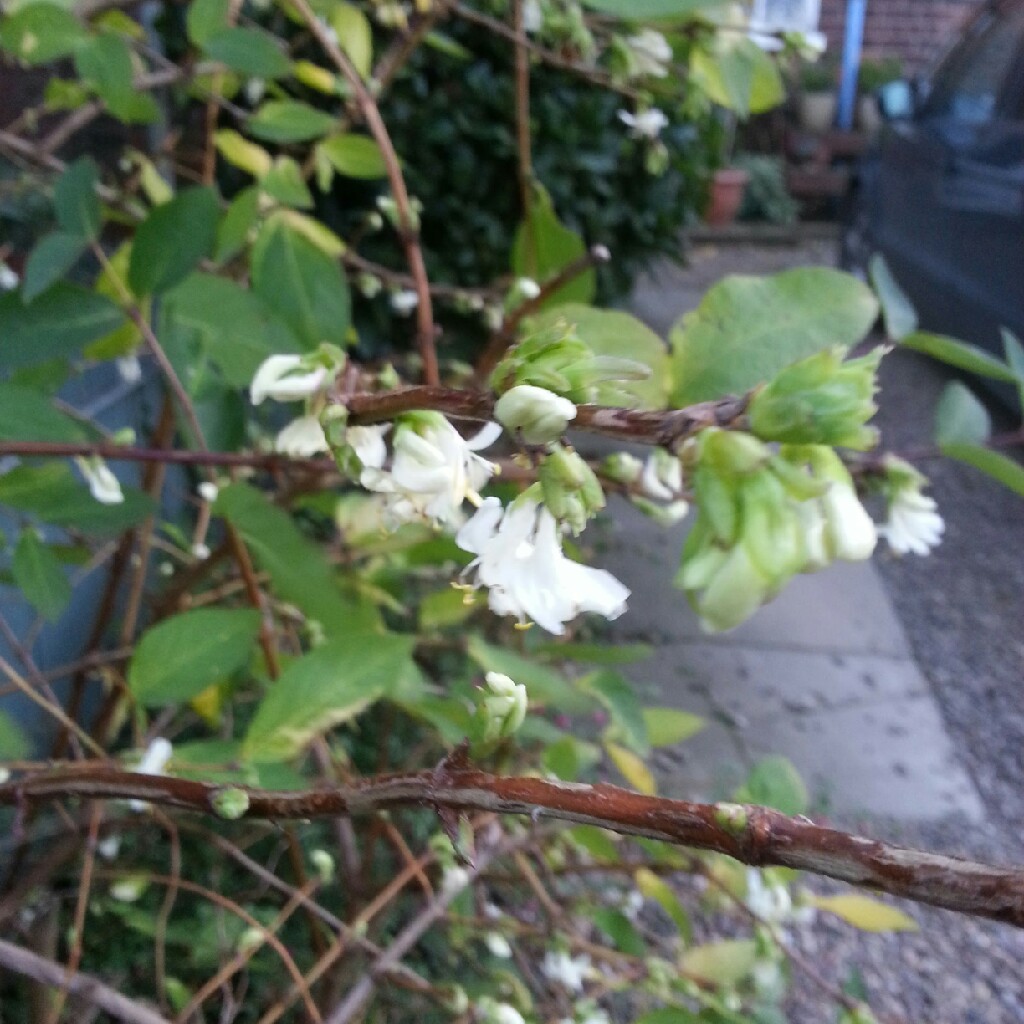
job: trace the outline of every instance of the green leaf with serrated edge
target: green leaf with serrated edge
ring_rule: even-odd
[[[671,387],[671,361],[665,342],[636,317],[622,311],[601,309],[574,303],[551,307],[535,317],[534,321],[541,329],[562,320],[575,325],[578,336],[596,355],[627,359],[648,368],[651,373],[645,379],[614,381],[598,385],[597,403],[620,405],[625,404],[648,409],[664,409]]]
[[[348,287],[338,263],[283,220],[276,219],[268,222],[261,231],[252,254],[252,271],[253,289],[291,328],[302,344],[311,349],[326,341],[342,347],[348,342],[351,309]]]
[[[45,395],[31,388],[9,383],[0,383],[0,439],[7,441],[80,442],[88,438],[88,434],[78,423],[55,408],[51,400]]]
[[[639,753],[645,753],[649,750],[646,724],[640,703],[632,686],[621,674],[609,669],[604,669],[584,676],[579,682],[580,687],[594,695],[609,712],[613,726],[612,735]]]
[[[24,759],[29,757],[31,752],[31,744],[28,737],[22,728],[6,713],[0,710],[0,761]]]
[[[130,48],[125,40],[115,35],[103,33],[92,37],[75,49],[75,62],[80,78],[94,90],[111,115],[126,123],[151,123],[159,118],[159,108],[151,95],[136,88],[134,80],[135,71]]]
[[[52,359],[72,357],[85,345],[109,334],[122,325],[126,317],[119,307],[104,297],[86,289],[60,282],[26,305],[15,291],[0,295],[0,367],[11,369],[31,365]]]
[[[832,345],[851,346],[861,340],[876,320],[878,305],[869,288],[851,276],[826,268],[801,268],[766,277],[729,276],[710,288],[696,310],[684,315],[672,328],[669,339],[673,354],[673,403],[681,406],[743,392],[772,378],[786,366]]]
[[[229,27],[214,31],[205,38],[202,46],[208,58],[221,63],[243,75],[265,79],[274,79],[287,76],[291,69],[291,62],[274,35],[261,29],[248,27]]]
[[[857,894],[824,897],[812,896],[809,900],[810,905],[837,915],[850,924],[863,931],[878,932],[915,931],[919,928],[916,922],[901,910],[871,898]]]
[[[370,77],[372,70],[372,30],[369,20],[361,10],[353,4],[343,2],[331,4],[327,17],[328,22],[337,34],[339,46],[350,59],[361,76],[365,79]]]
[[[387,693],[411,660],[414,638],[374,634],[331,642],[295,660],[288,666],[261,700],[243,742],[244,755],[254,761],[286,760],[298,754],[316,736],[341,723],[349,720]]]
[[[745,782],[734,794],[734,799],[740,802],[772,807],[787,815],[805,814],[809,801],[806,787],[794,766],[783,756],[770,756],[758,762],[750,772]]]
[[[582,0],[583,6],[592,10],[628,21],[665,20],[689,20],[700,17],[726,5],[727,0]]]
[[[376,142],[369,137],[355,134],[344,134],[325,139],[317,145],[317,150],[331,165],[339,173],[348,177],[363,179],[375,179],[385,177],[387,173],[387,167],[380,149]]]
[[[30,302],[64,277],[71,268],[78,262],[88,243],[83,237],[61,231],[55,231],[41,238],[32,251],[27,262],[22,287],[22,297],[26,303]]]
[[[54,206],[58,224],[63,231],[87,239],[96,238],[101,224],[101,208],[97,193],[98,171],[96,164],[91,158],[83,157],[70,164],[56,181],[54,191]]]
[[[145,295],[167,291],[186,277],[202,259],[211,253],[215,241],[219,217],[219,206],[216,193],[208,187],[193,187],[177,193],[174,198],[152,210],[136,233],[131,252],[128,275],[129,284],[136,295]]]
[[[487,644],[477,633],[468,638],[467,654],[484,671],[494,671],[507,675],[518,683],[526,686],[530,700],[551,706],[568,713],[579,713],[594,709],[596,702],[593,697],[576,688],[560,673],[506,649]]]
[[[693,947],[684,952],[680,959],[680,967],[685,974],[702,979],[715,985],[734,986],[748,976],[757,961],[757,947],[754,940],[723,940]]]
[[[942,454],[971,466],[985,473],[1016,493],[1024,496],[1024,467],[1018,462],[989,448],[967,444],[953,443],[939,446]]]
[[[699,716],[679,709],[664,707],[648,707],[643,709],[643,716],[646,723],[648,742],[653,747],[667,746],[682,742],[699,732],[707,725],[707,721]]]
[[[218,226],[214,256],[214,260],[219,264],[224,263],[236,255],[246,246],[251,232],[258,220],[260,195],[258,186],[252,186],[235,195],[224,214]]]
[[[128,670],[127,682],[131,692],[140,703],[151,706],[165,706],[187,701],[214,683],[228,676],[249,662],[260,623],[260,614],[257,610],[212,608],[187,611],[164,620],[146,631],[137,645]]]
[[[307,141],[326,135],[339,125],[335,117],[300,101],[288,100],[272,100],[264,103],[247,119],[246,128],[251,135],[266,141],[286,144]]]
[[[1018,394],[1022,412],[1024,412],[1024,346],[1012,331],[1006,328],[1002,328],[1001,333],[1007,365],[1018,376]]]
[[[557,643],[553,642],[540,644],[531,652],[535,655],[553,660],[573,661],[603,665],[613,665],[630,664],[645,660],[651,657],[653,649],[650,645],[641,643],[617,644],[608,644],[577,642]]]
[[[990,434],[991,422],[987,411],[978,398],[960,381],[952,381],[945,386],[935,409],[935,440],[940,445],[952,443],[983,444]]]
[[[905,347],[920,352],[947,364],[983,376],[1012,383],[1018,383],[1020,379],[1014,371],[1000,360],[978,347],[952,338],[927,332],[917,331],[901,339],[900,344]]]
[[[517,228],[513,244],[511,260],[513,272],[516,276],[531,278],[542,284],[585,254],[586,247],[581,237],[558,220],[549,195],[543,188],[536,187],[526,218]],[[596,275],[591,269],[579,275],[546,298],[542,308],[573,302],[588,304],[593,301],[596,291]]]
[[[898,341],[917,330],[918,320],[916,312],[908,297],[898,284],[883,256],[876,252],[869,260],[869,276],[880,303],[882,316],[888,338]]]
[[[192,0],[188,7],[186,18],[187,37],[193,44],[202,47],[210,37],[229,26],[231,0]]]
[[[692,934],[692,925],[689,917],[672,888],[663,879],[647,868],[636,869],[634,877],[638,888],[645,898],[652,900],[658,904],[672,920],[684,941],[689,942]]]
[[[257,565],[270,575],[273,588],[279,597],[296,605],[311,619],[319,621],[327,635],[365,634],[381,627],[379,614],[368,601],[345,598],[339,591],[331,568],[324,559],[320,547],[303,537],[288,514],[249,485],[238,483],[221,489],[214,507],[214,512],[225,517],[234,525],[253,554]]]
[[[292,332],[260,297],[230,279],[196,271],[165,296],[161,313],[162,323],[194,332],[204,353],[220,370],[228,384],[237,387],[248,387],[258,366],[271,354],[296,353],[302,350]]]
[[[302,171],[297,162],[289,157],[278,157],[260,181],[260,188],[267,195],[284,205],[302,209],[311,209],[315,203],[303,177]]]
[[[24,596],[43,617],[52,622],[59,618],[71,598],[72,588],[60,563],[48,546],[42,542],[34,530],[24,530],[21,535],[14,552],[11,569],[14,580]]]
[[[0,15],[0,47],[22,62],[31,65],[39,65],[72,55],[78,45],[88,38],[87,30],[72,13],[55,4],[49,3],[32,3],[12,13]]]

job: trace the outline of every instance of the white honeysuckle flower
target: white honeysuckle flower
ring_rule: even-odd
[[[212,504],[216,501],[219,494],[219,489],[218,485],[210,481],[203,481],[198,485],[197,490],[198,495],[205,501]]]
[[[825,539],[836,558],[852,561],[861,561],[870,557],[877,543],[877,531],[874,523],[861,503],[853,486],[834,480],[820,500],[825,520]]]
[[[515,280],[514,289],[524,300],[532,300],[538,298],[541,293],[540,285],[534,279],[527,277],[521,277]]]
[[[512,955],[512,949],[507,939],[499,933],[495,932],[486,933],[485,940],[485,944],[492,955],[500,959],[509,959]]]
[[[387,452],[384,436],[390,428],[389,424],[380,425],[347,427],[345,434],[345,442],[354,452],[364,470],[381,470],[386,460]],[[370,486],[361,479],[362,486]]]
[[[275,450],[293,457],[306,457],[329,451],[329,446],[318,416],[307,414],[293,420],[280,431],[275,442]]]
[[[625,41],[631,55],[635,75],[649,75],[653,77],[665,77],[668,73],[668,66],[673,56],[672,48],[663,34],[648,27]]]
[[[120,835],[116,833],[112,833],[97,843],[97,853],[105,860],[111,861],[117,858],[121,847],[121,839]]]
[[[140,899],[148,886],[148,880],[142,875],[133,875],[115,881],[110,887],[109,892],[111,897],[118,902],[127,903],[133,903]]]
[[[115,361],[116,368],[121,378],[125,383],[132,384],[138,383],[142,378],[142,367],[138,356],[133,353],[117,358]]]
[[[556,440],[565,430],[569,422],[576,418],[577,408],[571,401],[546,389],[532,385],[517,385],[505,392],[495,404],[494,413],[497,420],[509,430],[519,430],[527,444],[541,444]]]
[[[630,130],[630,135],[637,139],[657,139],[662,131],[668,124],[668,118],[660,108],[653,107],[634,114],[626,110],[621,110],[617,113],[619,118]]]
[[[18,274],[11,268],[4,261],[0,260],[0,292],[10,291],[15,289],[19,286],[20,278]]]
[[[454,893],[463,889],[469,884],[470,880],[469,872],[461,866],[455,865],[444,869],[442,877],[441,889],[443,893]]]
[[[196,542],[191,547],[191,553],[195,559],[202,561],[210,557],[211,550],[207,544],[203,542]]]
[[[945,527],[943,519],[937,510],[937,505],[934,499],[921,493],[918,488],[909,487],[897,490],[890,501],[887,522],[878,529],[878,533],[887,541],[891,549],[898,554],[913,553],[924,557],[940,543]]]
[[[584,612],[594,612],[614,620],[624,612],[630,591],[607,571],[579,564],[567,558],[562,550],[558,524],[549,511],[530,497],[522,496],[504,510],[497,498],[485,498],[476,513],[458,532],[456,540],[459,547],[477,556],[465,571],[475,575],[478,584],[488,587],[490,609],[499,615],[515,615],[522,622],[533,621],[556,636],[564,633],[564,624]]]
[[[781,923],[790,917],[792,910],[792,900],[788,889],[783,885],[766,885],[761,872],[753,867],[746,870],[746,895],[743,902],[751,912],[763,921],[773,924]]]
[[[281,354],[268,357],[257,369],[250,387],[250,398],[254,406],[269,398],[276,401],[292,401],[306,399],[322,390],[328,379],[328,370],[322,365],[307,370],[303,356],[291,354]]]
[[[98,456],[77,456],[74,460],[87,483],[93,498],[103,504],[121,504],[124,500],[124,496],[117,478],[102,459]]]
[[[173,754],[173,748],[170,741],[163,737],[156,737],[150,742],[133,771],[137,773],[147,775],[162,776]],[[149,806],[147,801],[133,799],[129,801],[130,808],[135,811],[140,811]]]
[[[418,305],[419,299],[417,292],[410,289],[393,292],[390,297],[390,303],[393,311],[402,316],[409,316]]]
[[[802,526],[806,556],[802,572],[813,572],[827,567],[832,562],[826,541],[826,520],[818,499],[811,499],[797,503],[796,510]]]
[[[680,460],[664,449],[658,448],[652,451],[646,461],[641,478],[643,493],[649,498],[669,502],[677,497],[683,486],[682,465]]]
[[[540,31],[543,26],[543,11],[538,0],[524,0],[522,7],[523,30],[528,34],[534,34]]]
[[[484,996],[477,1002],[477,1008],[481,1020],[487,1024],[525,1024],[525,1020],[521,1013],[510,1004],[497,1002],[490,997]]]
[[[522,724],[525,718],[528,706],[528,697],[525,685],[515,683],[509,676],[495,672],[487,672],[485,676],[488,691],[481,703],[482,710],[485,717],[485,739],[503,738],[512,735]]]
[[[590,957],[584,954],[574,957],[563,951],[556,951],[548,950],[540,968],[548,979],[561,985],[569,991],[582,991],[584,979],[589,977],[592,971]]]

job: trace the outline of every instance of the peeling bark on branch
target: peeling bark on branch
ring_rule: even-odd
[[[109,768],[89,767],[27,774],[0,786],[0,805],[21,805],[70,797],[141,800],[211,814],[225,789],[242,789],[250,799],[246,817],[282,820],[365,814],[393,807],[416,805],[542,817],[598,826],[626,835],[636,835],[725,854],[752,866],[780,865],[816,873],[911,900],[1024,927],[1024,868],[1003,868],[900,847],[816,825],[808,819],[758,807],[730,804],[702,804],[641,795],[608,784],[577,784],[522,777],[497,777],[471,768],[371,777],[349,786],[280,792],[129,773]]]

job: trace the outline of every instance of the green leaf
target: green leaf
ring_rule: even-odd
[[[140,703],[151,706],[165,706],[187,701],[214,683],[225,678],[248,663],[260,624],[260,613],[253,609],[210,608],[187,611],[167,619],[145,631],[137,646],[128,669],[127,681],[130,690]]]
[[[311,349],[326,341],[343,347],[349,342],[350,304],[348,286],[337,262],[281,218],[269,220],[260,233],[252,255],[252,271],[253,289],[291,328],[306,347]]]
[[[87,436],[84,430],[72,419],[56,409],[49,398],[33,388],[7,383],[0,383],[0,439],[5,441],[82,442]]]
[[[900,345],[930,356],[949,365],[983,376],[1012,383],[1018,383],[1021,379],[1011,368],[979,347],[945,336],[922,331],[918,331],[901,338]]]
[[[335,117],[305,103],[291,100],[273,100],[263,103],[247,122],[248,132],[264,141],[287,143],[307,141],[326,135],[339,124]]]
[[[634,1020],[631,1024],[698,1024],[701,1018],[685,1007],[663,1007],[644,1014]]]
[[[1006,328],[1002,328],[1001,333],[1007,365],[1017,376],[1019,382],[1018,387],[1019,400],[1023,411],[1024,409],[1024,346],[1012,331]]]
[[[354,134],[345,134],[331,137],[318,144],[317,151],[341,174],[349,177],[363,179],[374,179],[386,176],[387,167],[380,149],[374,140],[366,136]]]
[[[648,743],[653,747],[667,746],[682,742],[703,729],[707,724],[706,720],[692,713],[673,708],[657,707],[642,709],[647,728]]]
[[[604,669],[586,676],[580,682],[581,687],[596,696],[609,712],[614,728],[612,734],[638,753],[645,754],[649,751],[646,723],[640,704],[632,687],[622,675],[612,670]]]
[[[548,309],[535,318],[539,328],[546,327],[561,319],[576,325],[578,336],[595,354],[631,360],[649,368],[650,374],[645,379],[616,381],[600,385],[597,401],[606,404],[629,404],[646,409],[661,409],[665,407],[671,387],[671,363],[667,346],[661,338],[633,315],[617,310],[598,309],[586,305],[569,303]]]
[[[558,739],[548,743],[542,754],[542,763],[544,768],[564,780],[573,781],[584,771],[594,766],[601,758],[600,750],[596,745],[582,741],[571,735],[563,735]],[[529,724],[544,721],[534,716],[528,717],[520,733],[521,739],[528,739]]]
[[[369,20],[361,10],[353,4],[342,2],[332,4],[327,16],[327,20],[338,36],[339,46],[350,59],[362,78],[368,79],[372,71],[372,30]]]
[[[215,242],[219,212],[217,195],[210,187],[193,187],[178,193],[174,198],[152,210],[137,231],[132,248],[128,273],[129,283],[134,293],[141,296],[166,291],[184,279],[204,257],[209,255]]]
[[[230,27],[217,30],[206,36],[202,45],[207,57],[224,64],[243,75],[267,79],[273,79],[288,76],[292,64],[275,37],[262,29],[243,27]]]
[[[531,278],[542,284],[585,254],[586,247],[582,238],[558,220],[549,195],[543,188],[537,188],[532,198],[532,204],[524,221],[517,229],[513,245],[511,261],[514,275]],[[596,274],[590,269],[574,278],[547,298],[542,308],[573,302],[588,304],[593,301],[596,293]]]
[[[960,381],[952,381],[945,386],[935,410],[935,440],[940,446],[952,443],[983,444],[990,434],[991,422],[986,409],[974,394]]]
[[[85,345],[109,334],[123,324],[126,316],[119,307],[106,298],[86,289],[65,283],[58,283],[26,305],[18,294],[11,292],[0,295],[0,364],[6,369],[21,367],[60,357],[70,357]]]
[[[693,81],[716,103],[734,111],[742,117],[769,109],[784,100],[785,92],[781,77],[773,59],[751,40],[736,32],[720,32],[711,38],[711,45],[697,47],[692,51],[690,69]]]
[[[214,143],[217,150],[226,161],[255,177],[259,178],[268,173],[272,166],[271,156],[264,148],[246,139],[234,129],[223,129],[214,133]]]
[[[826,268],[798,268],[767,277],[729,276],[710,288],[696,310],[684,315],[672,328],[669,341],[673,352],[673,404],[681,406],[743,392],[774,377],[784,367],[832,345],[850,346],[862,339],[876,319],[878,306],[869,288],[849,275]]]
[[[591,855],[597,861],[609,863],[615,863],[621,859],[617,844],[621,841],[621,837],[615,833],[595,826],[585,825],[580,825],[569,828],[568,833],[574,843]]]
[[[260,189],[272,198],[285,205],[303,209],[311,209],[314,204],[313,198],[303,178],[301,169],[295,160],[283,156],[277,158],[260,182]]]
[[[583,7],[632,22],[640,22],[650,20],[689,20],[724,6],[726,0],[582,0]]]
[[[22,289],[22,297],[25,302],[30,302],[48,289],[58,281],[78,262],[88,243],[83,237],[61,231],[55,231],[45,236],[36,244],[27,261]]]
[[[629,664],[648,659],[652,653],[651,645],[641,643],[619,644],[615,645],[598,643],[568,642],[566,643],[543,643],[534,649],[533,654],[561,661],[573,661],[604,665],[612,665]]]
[[[673,921],[684,941],[689,941],[692,934],[692,925],[689,917],[670,885],[648,868],[638,868],[634,876],[639,890],[645,897],[657,903]]]
[[[224,263],[240,252],[246,245],[251,231],[257,222],[259,211],[260,193],[257,185],[240,191],[231,201],[218,227],[214,258],[217,263]]]
[[[863,931],[878,932],[917,931],[918,924],[908,915],[894,907],[862,895],[850,894],[825,897],[812,897],[809,901],[811,905],[837,915],[850,924]]]
[[[757,946],[754,940],[723,940],[693,947],[684,952],[680,960],[680,966],[684,973],[720,986],[735,986],[749,975],[757,960]]]
[[[449,586],[425,595],[419,605],[419,627],[421,631],[428,632],[460,625],[485,603],[476,593],[467,594]]]
[[[589,915],[599,929],[607,934],[616,948],[629,955],[641,957],[647,955],[648,951],[644,941],[627,917],[619,910],[607,906],[591,910]]]
[[[202,47],[210,37],[229,26],[231,0],[192,0],[188,7],[186,17],[186,26],[188,38],[193,44]]]
[[[98,168],[90,157],[83,157],[70,164],[56,181],[54,193],[54,206],[58,224],[67,233],[91,240],[97,236],[101,225],[101,208],[96,190],[98,183]]]
[[[259,492],[245,484],[237,483],[221,489],[213,511],[224,516],[237,528],[252,553],[258,566],[270,575],[274,589],[280,597],[296,605],[311,619],[319,621],[328,635],[364,634],[380,627],[379,613],[367,602],[344,598],[339,591],[333,574],[319,546],[304,538],[289,515],[284,510],[273,505]]]
[[[7,714],[0,709],[0,761],[25,759],[31,755],[31,745],[27,736],[21,727]]]
[[[292,662],[272,685],[258,706],[243,743],[244,755],[255,761],[286,760],[300,753],[313,737],[354,717],[370,704],[387,694],[398,678],[409,669],[414,638],[375,634],[371,636],[356,636],[327,644]]]
[[[79,43],[88,38],[86,29],[72,13],[52,3],[31,3],[10,14],[0,15],[0,46],[20,61],[30,65],[44,64],[60,58],[71,56]]]
[[[53,623],[58,619],[70,600],[72,588],[59,561],[48,546],[41,541],[34,530],[29,529],[22,531],[14,553],[11,568],[13,578],[25,597],[40,614]]]
[[[944,455],[972,466],[990,476],[1019,495],[1024,496],[1024,467],[1018,462],[987,447],[958,443],[943,444],[940,449]]]
[[[654,777],[642,759],[631,751],[614,743],[606,742],[604,746],[607,753],[618,770],[631,786],[639,792],[648,795],[654,795],[657,789]]]
[[[161,312],[162,324],[194,332],[202,351],[220,370],[226,382],[235,387],[247,387],[260,363],[272,354],[300,352],[300,346],[291,331],[259,297],[228,278],[197,272],[192,274],[165,296]]]
[[[142,343],[142,334],[136,323],[130,319],[126,319],[115,330],[90,343],[84,350],[84,355],[89,359],[106,360],[134,352]],[[108,259],[108,266],[104,268],[95,285],[96,293],[116,303],[124,293],[131,294],[127,284],[127,275],[131,251],[131,239],[127,239]],[[151,310],[151,299],[139,300],[139,309],[143,319],[148,322]]]
[[[882,316],[888,338],[898,341],[917,330],[918,320],[916,312],[908,297],[898,284],[883,256],[876,252],[869,260],[869,276],[881,306]]]
[[[92,37],[75,49],[75,66],[83,81],[93,88],[113,116],[127,123],[151,123],[159,118],[159,109],[153,97],[135,87],[132,53],[126,41],[119,36],[103,33]]]
[[[784,757],[775,755],[762,759],[751,771],[745,783],[734,793],[734,799],[740,802],[772,807],[787,815],[797,815],[805,812],[809,802],[806,787],[794,766]]]

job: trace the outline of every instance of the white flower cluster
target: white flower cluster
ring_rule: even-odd
[[[886,478],[884,486],[888,499],[888,520],[877,531],[897,555],[912,553],[923,557],[939,544],[946,527],[934,499],[921,493],[927,479],[905,461],[894,456],[888,456],[885,464]]]

